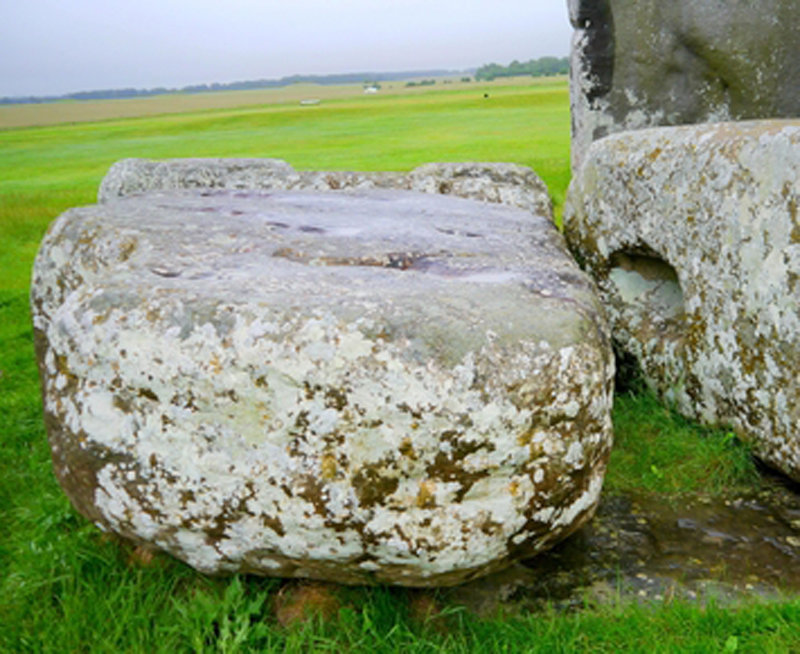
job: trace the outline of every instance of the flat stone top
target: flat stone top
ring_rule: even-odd
[[[594,327],[574,314],[588,314],[592,324],[599,309],[588,280],[569,256],[561,236],[549,220],[509,206],[406,191],[374,190],[348,192],[203,190],[158,192],[70,210],[54,225],[43,246],[57,267],[67,261],[82,282],[120,290],[116,296],[105,292],[103,302],[124,302],[120,295],[135,293],[137,297],[179,293],[185,302],[223,302],[237,305],[331,310],[347,320],[375,312],[384,316],[393,312],[398,325],[428,321],[431,325],[461,321],[464,338],[469,340],[470,324],[484,337],[486,329],[497,331],[499,339],[534,337],[558,346],[579,340]],[[45,284],[48,266],[45,260],[36,263]]]

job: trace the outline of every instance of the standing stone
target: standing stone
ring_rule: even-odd
[[[571,60],[572,169],[577,172],[590,143],[608,134],[652,126],[800,116],[800,4],[795,0],[672,0],[569,0],[570,19],[575,29]]]
[[[569,245],[597,281],[618,345],[638,360],[648,383],[689,417],[730,427],[754,445],[758,455],[800,482],[800,189],[800,120],[746,122],[649,129],[613,135],[591,145],[579,175],[573,179],[566,201],[564,224]]]
[[[550,219],[513,207],[438,195],[372,188],[336,192],[233,190],[219,188],[155,191],[68,211],[50,228],[35,262],[32,305],[47,424],[56,476],[78,510],[101,527],[170,553],[207,573],[246,572],[364,584],[449,585],[484,574],[551,546],[589,519],[597,504],[610,447],[613,364],[605,322],[591,282],[574,264]]]

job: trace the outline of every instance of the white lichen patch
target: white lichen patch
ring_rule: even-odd
[[[611,136],[590,147],[585,165],[571,185],[565,209],[565,229],[570,245],[596,278],[611,321],[614,339],[638,360],[649,383],[686,415],[713,424],[725,424],[754,444],[760,457],[796,479],[800,479],[800,378],[797,374],[800,344],[800,121],[789,120],[718,124],[654,129]]]
[[[186,192],[145,196],[67,213],[49,233],[37,260],[32,300],[56,475],[77,507],[98,525],[163,549],[203,571],[315,577],[351,583],[451,584],[548,547],[587,519],[595,508],[611,440],[610,408],[613,367],[605,325],[590,286],[568,256],[550,221],[507,207],[406,193],[344,195],[276,194],[268,198]],[[123,251],[113,240],[122,233],[137,246]]]

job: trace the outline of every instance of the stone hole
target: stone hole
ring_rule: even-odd
[[[655,253],[617,252],[610,259],[609,279],[623,303],[637,309],[650,324],[658,323],[682,329],[684,316],[684,303],[683,292],[675,269]]]

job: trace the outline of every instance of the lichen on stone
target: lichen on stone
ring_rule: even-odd
[[[647,382],[689,417],[730,427],[752,444],[760,457],[796,479],[800,479],[800,378],[796,375],[800,354],[800,299],[796,282],[800,269],[800,248],[794,235],[799,226],[796,208],[800,194],[800,121],[778,120],[658,128],[612,135],[592,145],[580,172],[572,181],[565,208],[564,228],[571,248],[596,279],[619,347],[639,360]]]
[[[368,189],[331,192],[223,189],[212,179],[213,189],[150,191],[65,213],[48,232],[35,264],[32,302],[46,413],[56,475],[79,511],[103,528],[169,552],[204,572],[316,577],[342,582],[447,585],[483,574],[554,544],[589,518],[596,506],[611,441],[610,407],[613,364],[606,325],[590,281],[576,268],[549,217],[501,204],[396,190]]]

